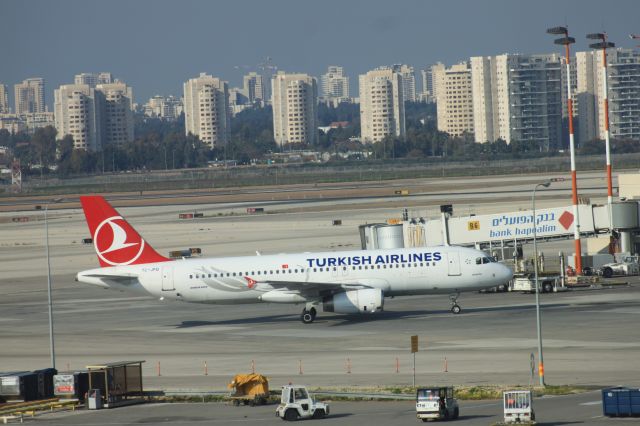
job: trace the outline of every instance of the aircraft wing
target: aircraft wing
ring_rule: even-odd
[[[265,282],[256,282],[257,289],[267,289],[284,291],[297,293],[306,298],[321,297],[352,290],[365,289],[374,287],[366,283],[356,281],[334,282],[316,282],[294,281],[267,281]]]
[[[138,279],[138,275],[133,273],[119,273],[115,274],[103,273],[89,273],[85,274],[82,274],[82,277],[94,278],[96,279],[113,281],[124,285],[132,283]]]

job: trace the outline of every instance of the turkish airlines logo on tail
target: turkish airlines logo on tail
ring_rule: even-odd
[[[94,244],[95,249],[99,258],[106,263],[113,266],[130,264],[136,261],[142,253],[144,248],[145,242],[126,222],[121,216],[113,216],[101,222],[97,227],[93,236]]]

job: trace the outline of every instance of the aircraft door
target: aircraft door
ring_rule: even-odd
[[[448,276],[457,276],[461,275],[461,268],[459,254],[458,252],[447,252],[448,264]]]
[[[174,270],[172,266],[163,266],[162,269],[162,290],[165,291],[171,291],[175,290],[174,284],[173,273]]]

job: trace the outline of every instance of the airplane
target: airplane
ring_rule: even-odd
[[[452,312],[457,314],[462,311],[456,300],[461,292],[474,291],[503,284],[512,278],[512,270],[477,249],[449,246],[266,255],[234,257],[170,259],[159,254],[140,235],[102,196],[81,196],[80,200],[101,268],[78,272],[76,281],[107,288],[186,302],[214,304],[271,303],[289,303],[305,305],[300,317],[304,324],[313,323],[320,305],[325,312],[347,314],[368,314],[382,311],[386,297],[438,294],[449,294]]]

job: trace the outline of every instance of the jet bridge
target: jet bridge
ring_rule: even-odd
[[[536,209],[535,219],[531,210],[522,210],[503,213],[452,217],[448,212],[443,212],[442,216],[437,218],[415,218],[401,222],[404,247],[415,247],[439,245],[448,243],[452,245],[473,246],[491,251],[509,248],[515,248],[533,241],[534,221],[537,240],[542,241],[573,239],[575,220],[572,210],[572,206]],[[633,240],[633,234],[640,232],[640,210],[638,201],[622,201],[612,203],[610,220],[608,205],[581,204],[577,207],[580,218],[580,234],[584,237],[591,237],[600,234],[609,234],[612,229],[620,238],[622,252],[640,252],[640,244]],[[382,224],[374,224],[365,233],[369,238],[361,240],[364,249],[375,248],[369,243],[377,240],[375,234],[385,228]]]

